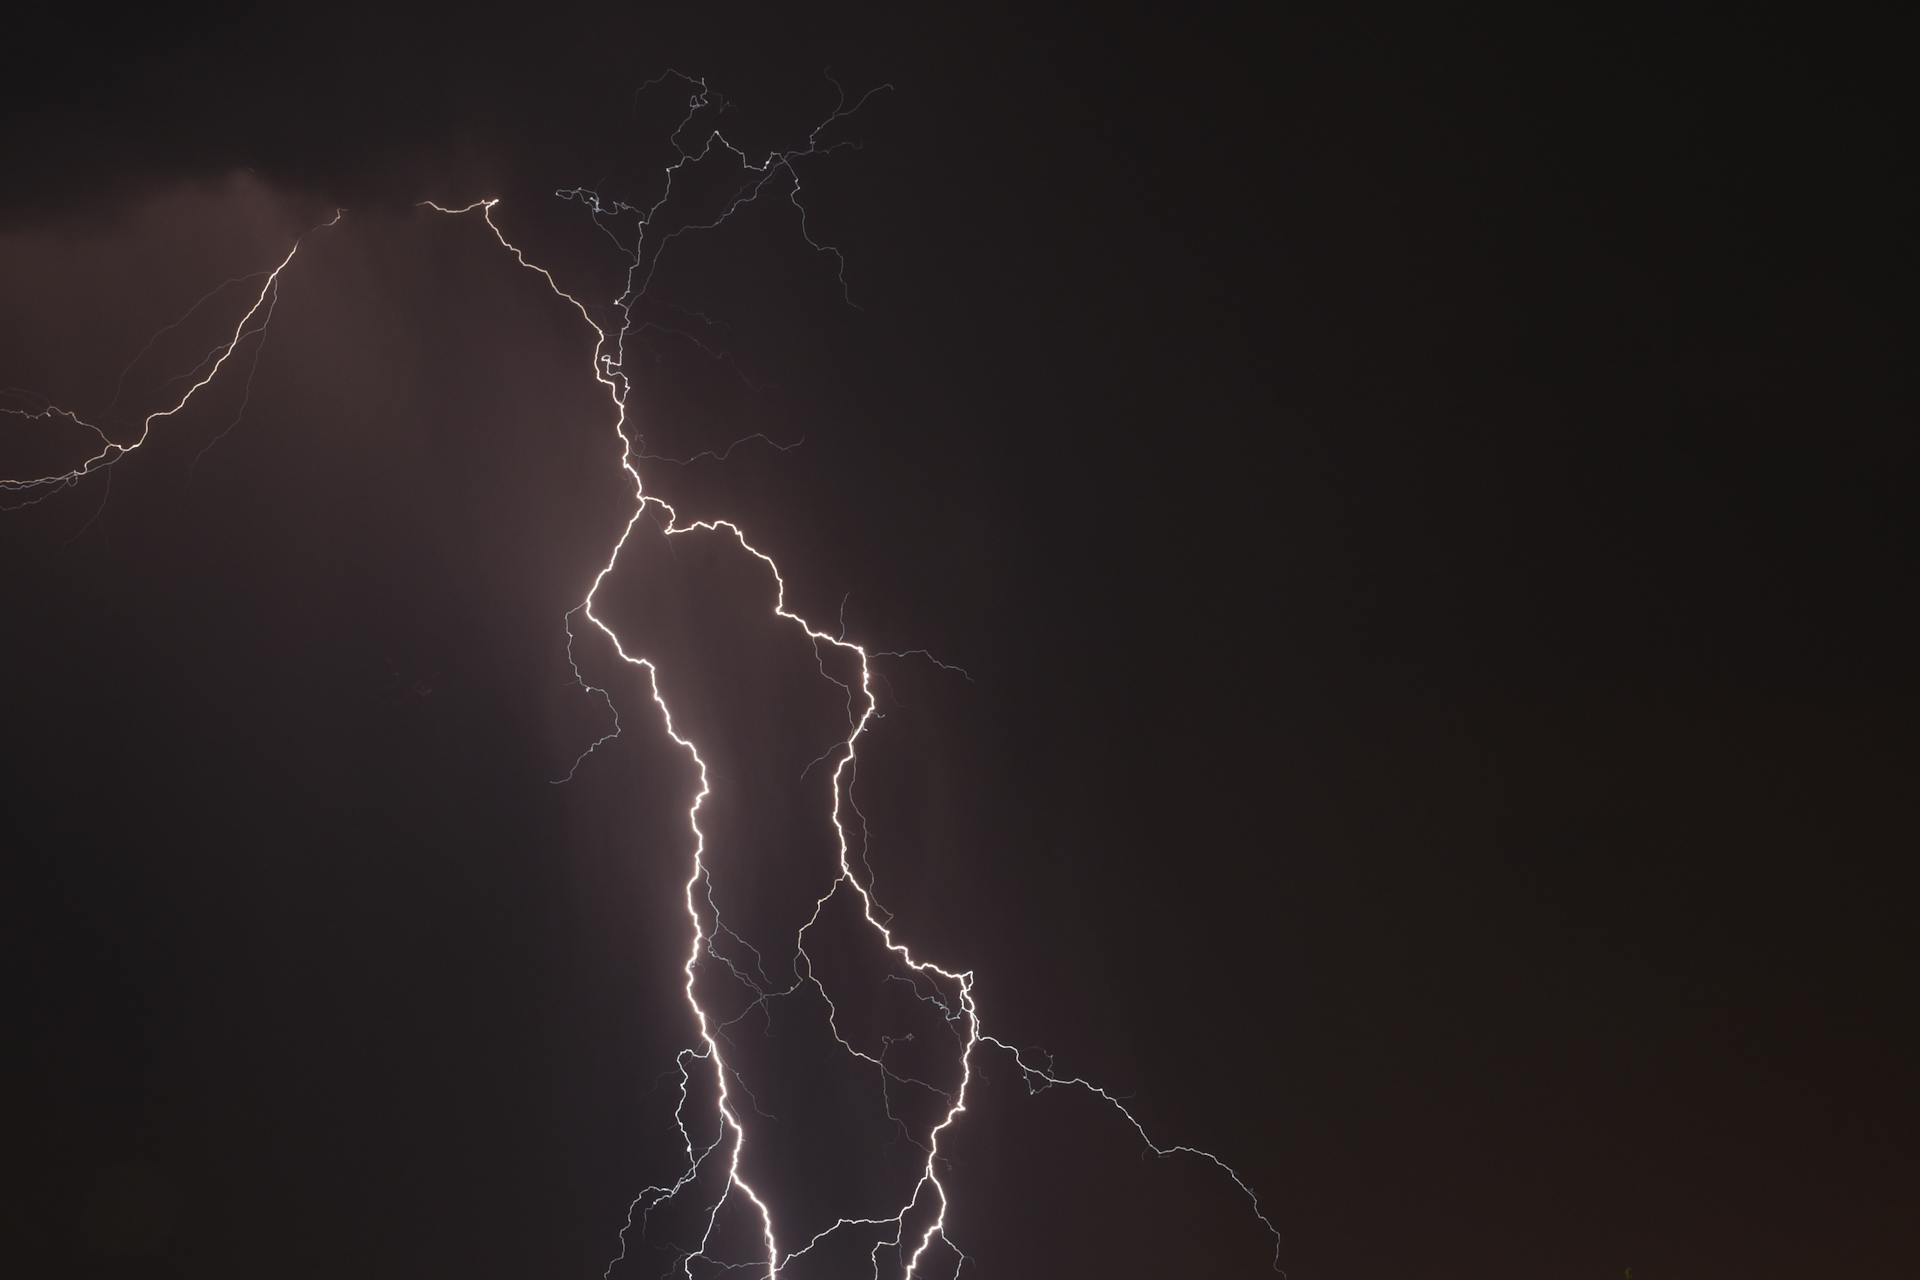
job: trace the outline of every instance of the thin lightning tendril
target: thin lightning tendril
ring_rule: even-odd
[[[476,213],[502,249],[577,312],[594,335],[591,372],[611,401],[620,465],[633,482],[633,509],[582,600],[563,617],[567,658],[578,688],[606,704],[613,727],[584,749],[558,784],[572,780],[598,748],[622,735],[614,693],[586,680],[575,657],[576,616],[593,625],[623,663],[640,670],[666,735],[688,758],[699,782],[685,815],[693,846],[682,894],[691,934],[681,970],[683,992],[699,1041],[675,1056],[680,1098],[673,1113],[686,1166],[672,1181],[644,1188],[631,1200],[605,1280],[629,1258],[629,1237],[637,1222],[644,1235],[654,1211],[687,1193],[717,1154],[725,1163],[725,1181],[701,1210],[704,1225],[698,1247],[680,1253],[678,1271],[693,1280],[695,1263],[774,1278],[843,1232],[871,1231],[871,1276],[879,1280],[883,1251],[898,1251],[901,1280],[913,1280],[943,1250],[957,1275],[971,1258],[950,1238],[942,1141],[967,1110],[979,1051],[994,1050],[1010,1057],[1031,1093],[1057,1087],[1086,1091],[1120,1114],[1155,1157],[1190,1156],[1209,1162],[1231,1179],[1275,1243],[1274,1270],[1279,1271],[1280,1234],[1243,1176],[1212,1153],[1192,1146],[1159,1144],[1118,1096],[1084,1078],[1064,1074],[984,1030],[972,970],[948,968],[916,954],[896,936],[892,917],[875,897],[863,815],[853,797],[859,744],[880,717],[874,685],[877,659],[916,657],[971,680],[972,676],[923,649],[877,650],[847,639],[843,605],[837,631],[825,630],[789,608],[780,566],[730,519],[688,519],[646,487],[638,463],[724,460],[736,447],[757,440],[783,452],[792,448],[757,434],[683,460],[644,453],[629,421],[626,350],[636,304],[646,293],[666,247],[683,234],[717,228],[783,178],[807,245],[835,260],[837,281],[849,306],[845,257],[810,232],[796,164],[854,144],[821,142],[821,134],[891,85],[878,85],[849,106],[844,93],[802,147],[754,159],[713,128],[695,148],[681,142],[703,112],[721,102],[704,80],[669,71],[646,87],[671,79],[689,89],[686,112],[670,136],[676,154],[656,202],[643,209],[581,187],[556,193],[586,206],[593,221],[628,257],[623,291],[612,303],[618,325],[607,325],[507,236],[495,217],[497,198],[455,207],[422,200],[421,207],[458,218]],[[635,652],[595,608],[636,527],[651,514],[665,537],[716,535],[762,563],[771,581],[773,615],[797,628],[814,648],[821,675],[847,692],[848,733],[814,763],[832,762],[829,811],[838,869],[794,938],[793,982],[780,988],[768,981],[762,955],[723,922],[713,896],[702,816],[714,794],[707,763],[668,705],[654,659]],[[893,1213],[842,1217],[798,1243],[783,1247],[772,1206],[742,1170],[751,1127],[738,1101],[765,1116],[727,1057],[728,1031],[753,1012],[810,987],[826,1005],[828,1029],[839,1046],[879,1076],[884,1110],[925,1157],[908,1197]],[[838,1009],[815,971],[806,943],[829,904],[844,893],[855,897],[866,926],[905,972],[884,975],[936,1010],[957,1044],[958,1083],[949,1090],[889,1066],[888,1051],[914,1036],[882,1036],[878,1054],[860,1049],[841,1032]],[[77,414],[21,392],[0,393],[42,405],[33,411],[0,405],[0,413],[33,421],[61,421],[92,431],[101,443],[96,453],[64,472],[0,482],[0,493],[30,495],[23,506],[104,470],[148,441],[157,423],[181,413],[251,335],[263,337],[278,301],[281,276],[301,249],[298,239],[276,267],[222,283],[160,333],[177,327],[215,295],[237,284],[265,278],[239,322],[193,371],[185,393],[144,418],[137,438],[123,444]],[[649,243],[655,220],[673,197],[675,176],[718,150],[730,153],[740,166],[741,183],[711,222],[677,225]],[[709,1257],[721,1213],[737,1194],[756,1218],[761,1256],[751,1263]],[[752,997],[740,1011],[724,1018],[703,1003],[695,986],[703,957],[719,962]],[[711,1142],[697,1141],[687,1116],[697,1062],[711,1078],[718,1129]],[[919,1135],[893,1110],[891,1087],[921,1090],[945,1103],[940,1118]],[[829,650],[852,659],[858,678],[841,680],[827,669]],[[847,829],[850,812],[862,832],[857,856]],[[337,225],[345,211],[337,211],[316,231]]]

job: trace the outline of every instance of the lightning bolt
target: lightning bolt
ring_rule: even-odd
[[[586,680],[575,657],[577,617],[597,631],[618,658],[641,675],[666,736],[688,758],[698,782],[685,814],[692,850],[682,894],[689,932],[680,983],[697,1041],[676,1055],[679,1097],[674,1114],[686,1165],[671,1182],[642,1189],[631,1201],[606,1278],[628,1260],[629,1233],[661,1207],[688,1194],[714,1159],[726,1166],[717,1190],[696,1209],[702,1238],[679,1258],[679,1273],[692,1280],[696,1263],[773,1279],[829,1241],[855,1231],[871,1235],[871,1275],[879,1280],[883,1252],[894,1251],[901,1280],[911,1280],[944,1259],[956,1276],[970,1259],[948,1232],[949,1191],[941,1178],[942,1142],[963,1117],[983,1054],[1009,1058],[1031,1093],[1056,1088],[1084,1091],[1118,1114],[1153,1156],[1193,1158],[1215,1166],[1242,1194],[1274,1244],[1274,1271],[1279,1271],[1280,1235],[1248,1181],[1218,1156],[1194,1146],[1160,1144],[1118,1096],[1085,1078],[1058,1072],[1046,1054],[1020,1048],[985,1031],[973,971],[934,962],[902,941],[874,892],[865,854],[865,822],[853,798],[860,746],[878,716],[876,660],[917,657],[970,680],[966,672],[923,649],[878,651],[847,638],[844,620],[831,632],[787,607],[787,582],[777,562],[730,519],[687,518],[647,487],[638,463],[724,460],[735,448],[756,441],[783,451],[794,447],[756,435],[684,460],[646,454],[629,420],[628,338],[642,327],[633,318],[667,247],[681,236],[714,229],[771,190],[783,191],[798,214],[800,236],[814,251],[833,259],[843,298],[851,305],[844,254],[810,231],[798,165],[855,144],[821,137],[891,85],[880,85],[851,103],[835,81],[836,105],[798,147],[754,157],[712,126],[687,143],[722,100],[702,79],[671,70],[642,88],[674,83],[687,92],[657,200],[642,208],[578,187],[555,194],[586,206],[591,220],[625,258],[624,281],[608,323],[512,241],[495,217],[500,201],[490,197],[456,207],[424,200],[419,207],[453,218],[477,218],[505,254],[576,311],[593,336],[590,373],[609,398],[618,465],[632,483],[632,510],[584,595],[563,620],[569,664],[580,689],[606,704],[613,727],[584,750],[558,784],[567,782],[597,749],[623,733],[614,693]],[[799,632],[814,649],[821,676],[845,690],[848,732],[814,763],[832,762],[828,813],[838,866],[793,940],[791,984],[770,983],[760,953],[724,923],[715,901],[702,816],[716,798],[707,762],[668,704],[655,659],[633,649],[597,608],[603,586],[619,564],[637,527],[651,516],[664,537],[707,537],[730,543],[765,569],[773,615]],[[910,1190],[892,1210],[846,1216],[804,1238],[778,1227],[773,1206],[742,1170],[758,1106],[728,1056],[725,1030],[752,1012],[806,990],[822,999],[832,1039],[878,1077],[886,1112],[925,1156]],[[898,968],[884,979],[905,983],[953,1034],[957,1082],[950,1089],[895,1069],[886,1061],[891,1048],[913,1036],[882,1037],[878,1053],[858,1047],[841,1029],[839,1011],[807,947],[828,906],[845,895],[855,901],[862,923]],[[124,443],[82,416],[23,392],[0,393],[34,408],[0,405],[0,415],[77,427],[98,440],[98,450],[65,471],[0,481],[0,493],[21,495],[24,506],[106,470],[153,439],[156,425],[183,412],[251,337],[264,335],[278,302],[282,276],[302,249],[303,235],[272,268],[224,282],[160,332],[176,328],[226,288],[260,282],[238,322],[186,376],[186,390],[142,419],[137,435]],[[740,183],[711,220],[658,229],[682,171],[717,155],[732,156]],[[721,1214],[736,1197],[748,1207],[760,1241],[754,1262],[727,1262],[711,1255]],[[741,1012],[724,1019],[701,998],[696,977],[711,959],[753,996]],[[893,1112],[890,1089],[926,1090],[944,1105],[920,1133]],[[697,1140],[688,1115],[696,1070],[711,1080],[715,1137]],[[857,869],[849,822],[859,822],[862,840]],[[828,671],[830,653],[851,671],[845,680]],[[313,231],[335,227],[345,214],[338,211]]]
[[[264,335],[278,300],[281,277],[300,252],[304,237],[295,241],[284,257],[270,270],[225,282],[198,300],[187,312],[154,334],[124,370],[116,387],[115,403],[126,376],[161,336],[184,322],[213,297],[232,285],[259,278],[263,280],[252,302],[226,338],[214,346],[194,369],[174,380],[190,382],[174,402],[145,415],[135,438],[124,443],[113,439],[104,428],[44,399],[17,390],[4,393],[18,399],[38,399],[41,405],[36,411],[0,405],[0,414],[30,420],[58,419],[91,432],[100,443],[98,451],[66,470],[34,477],[0,478],[0,493],[29,494],[11,507],[31,505],[110,467],[147,444],[157,424],[178,415],[211,383],[248,338]],[[331,218],[314,228],[314,232],[329,229],[340,223],[346,211],[337,209]],[[207,447],[232,430],[237,417]]]

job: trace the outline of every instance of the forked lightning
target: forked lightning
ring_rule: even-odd
[[[460,207],[421,202],[440,215],[479,218],[504,252],[575,309],[594,336],[590,370],[611,401],[619,464],[633,484],[633,508],[584,597],[565,619],[569,661],[573,660],[575,613],[591,623],[623,662],[641,670],[667,736],[687,755],[700,781],[686,814],[693,849],[683,894],[689,929],[682,988],[699,1040],[679,1055],[680,1101],[675,1113],[686,1164],[674,1182],[644,1189],[631,1203],[607,1277],[628,1260],[628,1236],[656,1209],[687,1194],[710,1159],[724,1160],[727,1175],[709,1201],[696,1206],[704,1227],[696,1247],[681,1250],[678,1271],[693,1280],[696,1266],[773,1278],[841,1233],[860,1231],[874,1237],[868,1255],[875,1280],[881,1276],[883,1255],[896,1260],[901,1280],[929,1273],[958,1274],[969,1260],[948,1232],[948,1189],[940,1178],[941,1142],[967,1109],[977,1057],[988,1050],[1009,1056],[1031,1090],[1060,1086],[1088,1092],[1118,1112],[1155,1156],[1187,1155],[1209,1162],[1233,1182],[1275,1244],[1274,1269],[1279,1270],[1279,1234],[1245,1179],[1209,1151],[1155,1142],[1132,1112],[1111,1092],[1081,1077],[1061,1074],[984,1029],[972,971],[947,967],[917,955],[896,936],[891,917],[873,896],[871,870],[856,867],[846,824],[859,745],[877,716],[873,662],[879,657],[932,656],[922,651],[873,651],[788,609],[780,566],[730,519],[688,519],[646,488],[638,463],[655,459],[640,450],[630,429],[625,355],[636,303],[644,296],[666,246],[682,234],[714,228],[770,190],[783,190],[798,212],[801,235],[810,247],[833,258],[844,297],[847,265],[838,249],[817,240],[809,229],[797,164],[851,144],[822,141],[822,135],[888,86],[881,86],[849,105],[844,94],[801,146],[755,159],[710,127],[695,146],[682,142],[719,101],[703,80],[670,72],[656,80],[685,86],[686,108],[670,138],[675,152],[657,200],[643,208],[581,188],[557,193],[580,204],[626,259],[623,289],[612,304],[619,324],[606,325],[506,236],[495,216],[499,201],[485,198]],[[781,988],[767,982],[755,951],[752,972],[720,949],[723,943],[750,947],[721,921],[712,891],[701,814],[715,797],[701,751],[674,720],[653,659],[633,651],[595,606],[640,520],[652,515],[666,536],[711,536],[729,540],[766,568],[774,614],[803,633],[818,655],[837,650],[853,663],[858,679],[838,682],[821,659],[820,673],[848,690],[848,733],[822,760],[833,759],[830,811],[838,868],[793,942],[793,983]],[[825,1001],[830,1032],[850,1055],[877,1070],[882,1090],[903,1082],[930,1089],[946,1101],[944,1113],[913,1139],[926,1157],[906,1199],[890,1211],[845,1216],[808,1235],[782,1226],[771,1203],[741,1170],[756,1107],[723,1050],[723,1023],[701,1001],[695,985],[703,960],[716,962],[753,993],[753,1009],[809,986]],[[839,1030],[839,1013],[815,971],[807,941],[828,904],[844,892],[856,896],[864,923],[905,970],[902,980],[954,1030],[959,1082],[951,1092],[898,1073],[884,1058],[856,1047]],[[244,315],[189,375],[186,390],[142,419],[137,436],[123,444],[80,416],[23,393],[5,393],[33,407],[0,406],[0,413],[32,421],[58,422],[94,433],[99,449],[73,467],[52,474],[0,480],[0,490],[26,505],[108,469],[149,442],[158,423],[181,413],[221,373],[248,338],[263,335],[277,303],[283,275],[302,249],[302,238],[270,270],[220,286],[262,281]],[[656,232],[655,221],[673,198],[678,173],[718,152],[737,162],[741,183],[712,220]],[[751,1207],[760,1242],[753,1262],[731,1262],[710,1255],[721,1213],[736,1194]],[[712,1142],[696,1141],[687,1114],[696,1062],[711,1076],[715,1110]],[[622,729],[612,692],[589,683],[573,663],[581,688],[606,701],[614,727],[581,755],[565,778]],[[335,227],[344,215],[338,212],[316,230]]]

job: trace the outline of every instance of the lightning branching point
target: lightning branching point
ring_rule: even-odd
[[[687,519],[644,484],[640,461],[691,463],[756,440],[787,450],[760,434],[685,460],[644,454],[630,423],[626,344],[664,249],[684,233],[714,229],[784,180],[805,243],[835,260],[837,281],[849,306],[845,256],[809,230],[797,164],[854,144],[822,141],[822,134],[890,86],[880,85],[850,104],[836,80],[836,105],[798,147],[754,158],[713,127],[693,146],[683,140],[725,102],[701,79],[670,70],[643,87],[675,82],[688,91],[657,200],[639,207],[581,187],[556,194],[586,206],[592,220],[625,257],[624,282],[607,323],[507,236],[495,215],[500,201],[490,197],[456,207],[423,200],[420,207],[457,218],[477,215],[501,249],[580,315],[594,337],[589,371],[608,396],[619,465],[632,483],[632,509],[580,602],[563,617],[568,661],[578,687],[607,706],[612,727],[581,752],[559,783],[573,779],[596,750],[623,732],[615,695],[585,678],[575,656],[575,618],[585,618],[622,662],[641,675],[666,737],[686,756],[697,782],[685,815],[691,849],[682,895],[689,933],[679,983],[698,1041],[677,1054],[678,1096],[674,1116],[685,1166],[669,1181],[643,1188],[630,1202],[604,1280],[628,1262],[635,1225],[644,1235],[655,1211],[691,1193],[716,1157],[725,1167],[723,1180],[696,1209],[702,1232],[695,1248],[676,1248],[678,1273],[693,1280],[695,1266],[774,1279],[836,1237],[863,1232],[873,1280],[881,1277],[883,1253],[897,1257],[900,1280],[932,1272],[956,1276],[971,1259],[952,1239],[942,1143],[968,1109],[980,1050],[1009,1054],[1032,1093],[1059,1086],[1087,1092],[1115,1110],[1156,1157],[1190,1156],[1216,1166],[1245,1195],[1274,1244],[1274,1271],[1279,1271],[1280,1235],[1245,1178],[1214,1154],[1193,1146],[1157,1144],[1137,1116],[1112,1092],[1081,1077],[1065,1075],[984,1030],[972,971],[939,964],[911,950],[875,894],[863,815],[853,797],[860,744],[879,718],[876,659],[916,657],[970,680],[968,673],[922,649],[872,650],[847,637],[843,604],[832,632],[787,607],[787,584],[777,563],[731,519]],[[732,543],[765,568],[773,615],[797,629],[815,649],[820,674],[846,692],[847,732],[814,763],[832,762],[828,811],[837,864],[793,940],[790,983],[771,982],[762,954],[723,921],[714,896],[702,815],[716,798],[707,762],[668,704],[656,660],[634,649],[597,609],[603,587],[643,519],[651,519],[666,538],[709,537]],[[884,1112],[924,1158],[904,1200],[891,1211],[846,1215],[809,1234],[779,1227],[769,1198],[748,1179],[742,1160],[752,1133],[747,1114],[768,1119],[728,1058],[729,1031],[751,1014],[808,990],[824,1002],[828,1032],[845,1052],[877,1075]],[[889,1051],[914,1035],[881,1036],[877,1054],[857,1046],[840,1028],[840,1011],[816,971],[807,943],[830,903],[850,894],[867,929],[899,969],[881,974],[933,1009],[951,1036],[957,1080],[949,1088],[889,1065]],[[191,385],[175,401],[145,416],[137,438],[123,444],[80,416],[22,393],[0,393],[39,408],[0,407],[1,415],[71,424],[95,433],[98,452],[63,473],[0,481],[0,493],[41,494],[71,486],[143,446],[161,421],[178,414],[217,376],[247,337],[264,333],[278,300],[281,275],[301,249],[298,241],[272,270],[226,282],[188,311],[235,284],[265,277],[247,312],[193,373]],[[739,183],[717,217],[654,233],[681,170],[720,152],[739,165]],[[712,1254],[721,1213],[738,1197],[749,1208],[759,1241],[753,1261],[731,1261]],[[696,978],[706,960],[721,966],[749,998],[726,1016],[702,998]],[[938,1117],[917,1130],[892,1105],[896,1087],[934,1098]],[[704,1123],[690,1120],[696,1073],[711,1091],[712,1111]],[[857,675],[843,680],[828,670],[827,654],[837,651]],[[862,832],[857,853],[849,833],[848,813]]]
[[[271,284],[270,300],[256,327],[247,330],[240,335],[243,342],[247,337],[257,336],[259,340],[254,346],[242,392],[241,401],[227,425],[207,440],[195,455],[189,467],[189,481],[208,453],[238,427],[250,402],[254,383],[267,340],[269,326],[279,300],[279,282],[276,278]]]
[[[178,328],[198,313],[200,309],[229,288],[261,278],[266,272],[255,272],[226,280],[205,293],[172,321],[155,331],[123,368],[116,382],[114,395],[109,406],[110,412],[117,407],[124,392],[126,380],[162,337]]]

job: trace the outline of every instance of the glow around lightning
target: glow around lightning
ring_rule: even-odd
[[[633,508],[581,601],[565,618],[568,656],[581,687],[606,703],[613,724],[556,783],[571,779],[587,756],[622,732],[615,694],[585,681],[574,655],[576,617],[586,619],[624,663],[640,670],[665,733],[690,760],[699,783],[685,813],[692,848],[683,895],[689,933],[681,987],[698,1039],[678,1056],[679,1100],[675,1115],[686,1165],[672,1182],[643,1189],[631,1203],[607,1277],[627,1261],[630,1239],[659,1207],[688,1195],[711,1160],[725,1164],[725,1178],[696,1215],[705,1225],[697,1246],[681,1250],[678,1272],[693,1280],[696,1265],[770,1279],[843,1232],[869,1233],[872,1280],[882,1275],[882,1254],[893,1250],[901,1280],[931,1273],[958,1275],[969,1259],[948,1230],[949,1190],[940,1177],[942,1139],[963,1119],[980,1056],[988,1051],[1008,1056],[1031,1091],[1062,1087],[1096,1096],[1134,1129],[1147,1152],[1208,1161],[1242,1193],[1279,1254],[1279,1234],[1246,1181],[1219,1157],[1195,1147],[1158,1144],[1122,1100],[1088,1079],[1059,1072],[985,1029],[971,970],[948,967],[918,954],[897,934],[892,917],[875,898],[863,849],[857,870],[847,827],[859,748],[877,715],[874,661],[916,655],[963,675],[923,650],[872,650],[789,610],[780,566],[731,519],[689,519],[647,488],[639,463],[720,459],[755,436],[692,459],[658,459],[641,450],[630,422],[626,350],[639,303],[668,245],[682,235],[713,229],[769,191],[782,191],[797,211],[803,240],[815,251],[832,257],[845,295],[846,259],[809,230],[798,166],[849,144],[821,138],[886,85],[849,104],[844,95],[800,147],[755,158],[711,128],[689,144],[717,97],[702,80],[671,72],[655,81],[682,85],[688,94],[657,200],[645,207],[609,200],[584,187],[556,193],[585,205],[594,224],[619,248],[626,263],[622,290],[611,305],[618,322],[608,324],[509,239],[494,216],[500,202],[490,197],[457,207],[421,202],[439,214],[480,219],[505,253],[576,310],[594,337],[590,374],[608,393],[620,467],[632,481]],[[723,923],[714,900],[701,819],[708,805],[729,800],[714,793],[706,762],[664,697],[656,661],[632,648],[595,607],[640,521],[651,516],[668,537],[707,536],[728,539],[766,568],[775,615],[803,633],[818,655],[837,650],[852,661],[857,679],[838,681],[820,661],[821,674],[847,692],[847,736],[815,763],[832,762],[830,821],[838,866],[793,942],[793,983],[783,987],[767,982],[761,955]],[[847,1053],[876,1072],[884,1100],[891,1085],[929,1089],[947,1104],[937,1120],[910,1136],[926,1157],[904,1202],[844,1216],[811,1234],[796,1232],[742,1170],[758,1109],[725,1054],[724,1027],[805,987],[824,1000],[830,1032]],[[844,892],[856,896],[864,923],[909,976],[898,976],[953,1029],[958,1083],[951,1091],[899,1073],[879,1055],[858,1048],[841,1033],[836,1006],[815,973],[806,942],[828,904]],[[122,443],[82,416],[39,399],[35,408],[0,405],[0,415],[77,427],[97,437],[98,449],[72,468],[40,476],[0,480],[0,491],[27,505],[102,472],[148,443],[160,423],[183,412],[251,337],[263,335],[279,299],[282,277],[301,250],[304,237],[272,268],[224,283],[170,325],[171,330],[226,288],[260,281],[249,306],[228,334],[184,378],[186,389],[143,418],[137,435]],[[730,156],[741,174],[739,187],[710,222],[655,231],[681,170],[718,154]],[[738,1196],[758,1226],[757,1258],[747,1263],[711,1255],[720,1214]],[[702,1002],[695,983],[703,958],[718,962],[755,997],[746,1010],[724,1020]],[[687,1114],[694,1071],[707,1073],[714,1089],[713,1140],[696,1140]],[[752,953],[751,968],[730,956],[736,945]],[[339,211],[319,231],[341,222]]]

